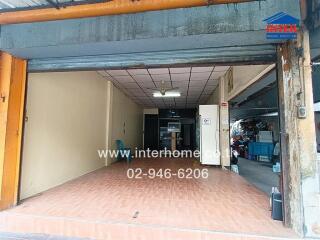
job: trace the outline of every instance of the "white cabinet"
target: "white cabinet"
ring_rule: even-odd
[[[200,162],[205,165],[220,165],[219,137],[219,105],[199,105],[200,135]]]

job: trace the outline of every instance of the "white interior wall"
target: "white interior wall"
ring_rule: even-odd
[[[68,73],[41,73],[29,74],[28,79],[27,104],[26,108],[28,120],[25,124],[21,184],[21,199],[31,196],[89,172],[95,170],[104,166],[104,161],[98,158],[97,149],[105,148],[105,138],[106,94],[106,81],[96,73],[92,72],[76,72]]]
[[[219,84],[210,96],[206,104],[209,105],[219,105],[219,100],[220,102],[219,95],[220,97],[219,88]]]
[[[142,138],[142,109],[118,89],[110,82],[95,72],[64,72],[62,73],[36,73],[28,75],[27,106],[26,106],[28,120],[25,125],[24,142],[22,161],[22,171],[20,191],[20,198],[24,199],[105,166],[105,159],[100,159],[96,150],[107,149],[109,142],[115,150],[115,139],[121,139],[132,148],[141,146]],[[125,133],[123,126],[125,122]]]
[[[110,113],[111,114],[110,118],[111,124],[108,143],[109,141],[108,148],[110,150],[117,150],[116,141],[119,139],[123,141],[126,147],[130,147],[133,152],[136,148],[138,149],[142,149],[143,129],[143,108],[135,103],[130,98],[112,84],[111,85]],[[117,160],[114,158],[107,158],[107,165]]]

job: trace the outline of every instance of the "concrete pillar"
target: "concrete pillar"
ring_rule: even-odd
[[[226,84],[228,83],[228,78],[232,77],[231,71],[228,71],[225,76],[221,77],[219,81],[219,94],[220,116],[220,145],[221,163],[222,167],[229,167],[230,165],[230,142],[229,113],[229,109],[227,99],[227,97],[225,93]]]
[[[319,174],[316,162],[316,141],[314,117],[312,81],[311,75],[310,58],[309,35],[308,31],[304,31],[298,35],[297,41],[292,41],[278,46],[278,70],[279,92],[279,104],[281,135],[282,163],[283,179],[283,192],[285,224],[291,227],[297,232],[304,236],[311,237],[320,237],[320,221]],[[305,107],[306,111],[306,116],[299,116],[298,111],[300,107]]]
[[[113,89],[114,87],[111,81],[108,81],[107,84],[107,108],[106,115],[107,113],[106,120],[106,149],[108,150],[112,150],[113,145],[112,140],[112,123],[113,105]],[[107,166],[111,165],[114,160],[108,154],[107,158],[105,160],[105,165]]]

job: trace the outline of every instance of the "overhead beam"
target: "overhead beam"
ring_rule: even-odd
[[[186,8],[130,14],[55,21],[5,25],[1,26],[0,49],[23,59],[74,57],[119,54],[184,50],[193,49],[216,48],[236,46],[253,46],[270,45],[279,41],[266,39],[265,26],[263,19],[285,9],[287,13],[300,19],[300,13],[298,0],[266,0],[259,2],[255,1],[231,6],[224,4],[205,7]]]
[[[253,1],[255,0],[190,0],[186,1],[184,0],[141,0],[137,1],[127,0],[115,0],[110,2],[91,4],[87,4],[57,9],[40,9],[12,12],[0,13],[0,24],[11,24],[33,22],[49,21],[58,20],[80,18],[113,15],[126,14],[150,11],[164,10],[168,9],[185,8],[219,4],[239,3]]]
[[[242,64],[255,62],[256,64],[273,63],[276,59],[276,50],[274,46],[249,46],[245,47],[210,48],[189,50],[154,52],[107,55],[58,58],[53,58],[33,59],[28,62],[28,72],[35,72],[59,71],[82,70],[95,70],[104,69],[127,68],[170,66],[182,66],[186,64],[191,64],[195,65],[202,64],[218,64],[222,65],[229,64]]]

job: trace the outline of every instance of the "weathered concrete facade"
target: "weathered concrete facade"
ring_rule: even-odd
[[[298,41],[284,44],[279,46],[278,51],[278,67],[279,93],[281,137],[283,178],[284,196],[286,217],[290,226],[291,226],[298,232],[309,237],[319,237],[320,218],[319,189],[319,178],[316,161],[315,130],[314,125],[313,98],[310,58],[309,37],[308,31],[304,30],[299,36]],[[298,119],[298,107],[305,106],[307,110],[307,117]]]
[[[33,71],[63,68],[67,69],[100,68],[113,68],[121,66],[133,67],[146,65],[151,66],[166,64],[218,62],[226,63],[234,62],[275,61],[275,50],[274,41],[265,39],[265,26],[264,19],[284,10],[289,14],[299,18],[300,14],[299,5],[299,0],[267,0],[239,4],[219,5],[212,6],[170,10],[124,15],[36,23],[7,25],[1,27],[0,48],[17,56],[29,59],[29,69]]]

